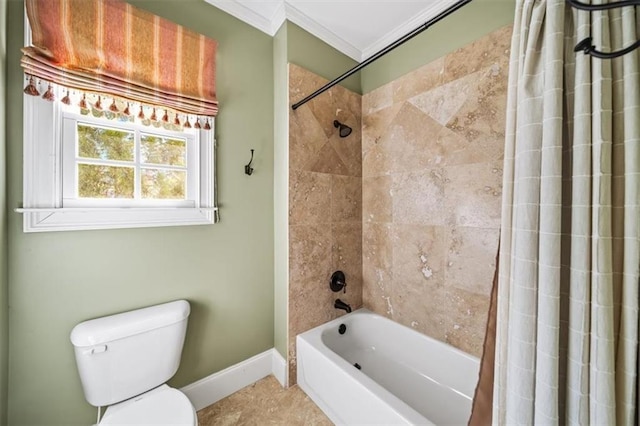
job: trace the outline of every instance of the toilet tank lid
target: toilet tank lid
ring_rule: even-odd
[[[75,326],[72,331],[70,337],[72,344],[77,347],[82,347],[102,344],[156,329],[185,320],[190,315],[190,305],[185,299],[171,302],[86,321]]]

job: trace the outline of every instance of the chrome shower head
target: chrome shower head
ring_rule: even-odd
[[[336,120],[335,119],[333,123],[334,127],[339,128],[339,134],[341,138],[344,138],[350,135],[352,131],[352,128],[344,124],[343,124]]]

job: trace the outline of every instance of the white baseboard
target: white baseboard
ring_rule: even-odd
[[[286,387],[288,382],[287,378],[288,374],[288,370],[286,367],[286,361],[278,351],[274,347],[273,351],[272,362],[272,373],[281,385],[282,387]]]
[[[182,392],[186,394],[197,411],[204,408],[271,374],[275,376],[281,384],[285,383],[286,377],[285,359],[274,349],[270,349],[248,359],[181,388]]]

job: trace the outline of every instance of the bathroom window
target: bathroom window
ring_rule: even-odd
[[[143,125],[137,120],[110,120],[95,117],[90,113],[81,114],[60,102],[49,102],[38,97],[24,96],[24,209],[24,232],[31,232],[210,224],[216,222],[217,214],[214,201],[214,152],[213,127],[209,130],[192,128],[168,129],[158,123]]]
[[[107,123],[72,114],[64,114],[63,123],[63,207],[93,206],[116,207],[151,206],[195,207],[199,184],[198,144],[199,131],[191,129],[180,132],[173,132],[162,129],[148,128],[134,124],[114,126]]]

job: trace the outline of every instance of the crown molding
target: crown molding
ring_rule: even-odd
[[[299,10],[284,0],[280,1],[274,15],[269,19],[236,1],[222,0],[204,0],[208,3],[263,32],[273,37],[286,19],[289,20],[309,32],[316,37],[348,56],[357,61],[361,59],[362,55],[360,50]]]
[[[261,31],[271,36],[275,35],[280,25],[275,26],[276,22],[273,17],[269,19],[251,9],[236,1],[222,0],[204,0],[208,3]]]
[[[410,20],[397,27],[367,47],[361,50],[302,12],[286,0],[280,0],[272,17],[268,18],[256,12],[252,9],[236,1],[224,0],[204,0],[208,3],[218,8],[240,20],[269,35],[274,36],[286,19],[291,21],[337,50],[358,62],[361,62],[388,45],[421,25],[457,2],[459,0],[436,0]]]
[[[362,52],[354,46],[296,8],[292,5],[285,1],[284,4],[286,19],[294,23],[334,48],[358,62],[361,60]]]
[[[280,28],[287,18],[285,10],[285,1],[280,1],[277,8],[271,21],[272,31],[270,35],[274,36]]]
[[[364,49],[362,51],[360,61],[363,61],[405,35],[412,31],[459,1],[460,0],[437,0],[419,13],[415,17],[392,30]]]

